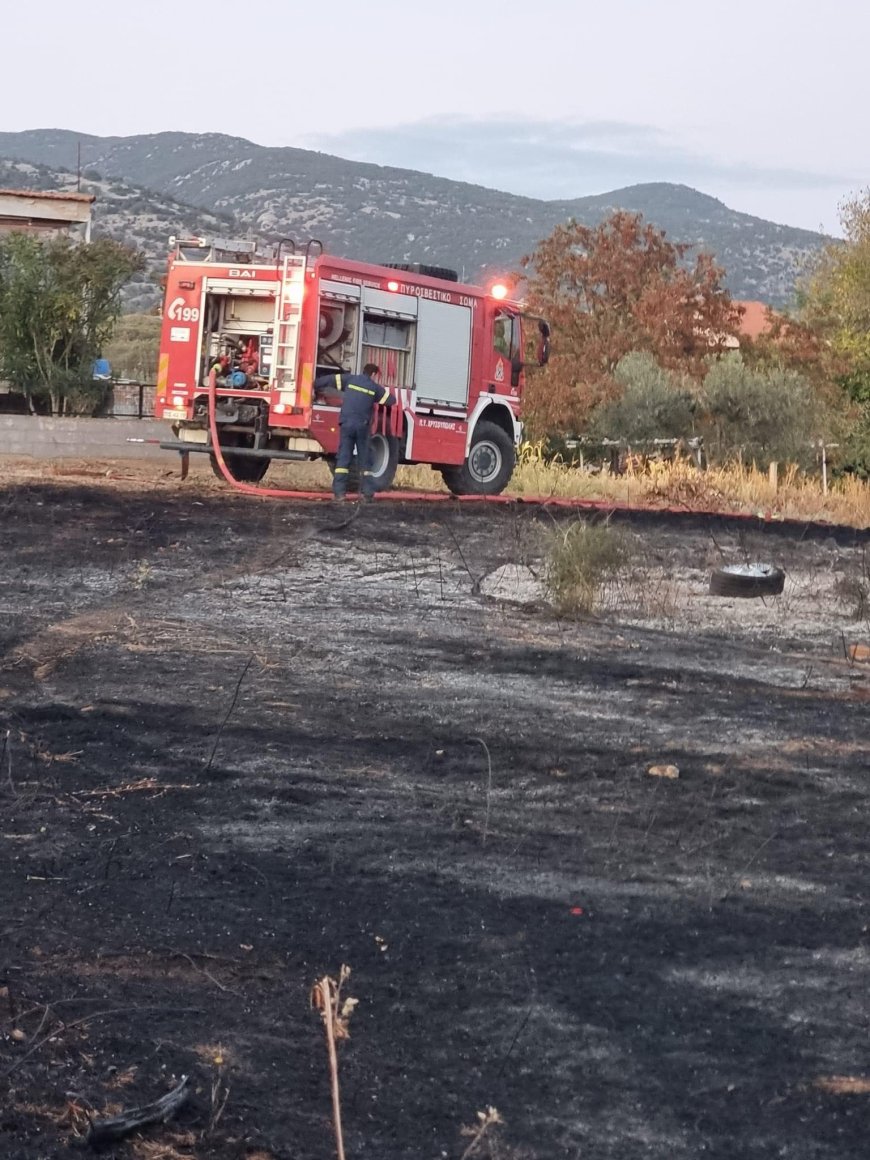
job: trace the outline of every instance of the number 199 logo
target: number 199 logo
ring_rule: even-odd
[[[168,319],[173,321],[196,322],[199,318],[199,308],[187,306],[183,297],[177,297],[170,302],[167,308],[166,314]]]

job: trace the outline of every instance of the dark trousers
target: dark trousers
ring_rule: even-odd
[[[370,429],[369,422],[361,423],[351,423],[341,422],[340,427],[340,438],[333,484],[333,491],[336,496],[344,495],[347,489],[348,477],[355,449],[360,480],[360,489],[363,495],[372,495],[374,490],[370,470]]]

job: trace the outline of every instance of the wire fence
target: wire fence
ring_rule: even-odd
[[[606,465],[612,475],[623,475],[638,461],[653,459],[671,460],[681,457],[692,461],[699,471],[707,470],[708,458],[702,437],[635,440],[577,437],[564,440],[564,447],[581,471],[591,464]],[[806,445],[815,451],[823,493],[827,494],[829,487],[829,451],[840,448],[840,443],[817,440]],[[780,463],[775,461],[769,464],[768,470],[771,485],[777,488]],[[742,453],[743,449],[734,447],[736,453]]]

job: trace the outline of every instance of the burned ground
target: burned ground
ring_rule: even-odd
[[[483,579],[507,562],[535,568],[547,513],[487,507],[376,505],[346,517],[317,504],[259,504],[206,488],[130,487],[75,481],[8,486],[0,495],[0,622],[2,894],[0,898],[0,1154],[22,1160],[82,1155],[72,1142],[92,1114],[151,1101],[189,1073],[195,1096],[176,1122],[116,1146],[117,1157],[312,1158],[333,1155],[326,1051],[308,992],[317,978],[351,965],[347,992],[359,999],[340,1058],[348,1156],[458,1158],[471,1140],[460,1132],[488,1105],[502,1113],[499,1156],[542,1158],[864,1157],[869,1126],[867,857],[868,667],[848,647],[866,641],[864,542],[853,534],[652,519],[628,526],[642,580],[594,619],[558,621],[537,600],[494,600]],[[787,592],[774,600],[725,601],[703,595],[711,565],[748,556],[784,566]],[[649,776],[654,764],[678,766],[679,779]]]

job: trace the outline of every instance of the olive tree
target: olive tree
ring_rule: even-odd
[[[830,416],[807,378],[796,371],[780,367],[756,368],[747,365],[739,353],[733,353],[712,364],[704,381],[702,397],[703,423],[708,449],[716,458],[750,460],[765,466],[775,460],[785,460],[800,464],[809,462],[813,458],[812,443],[828,435]]]
[[[622,392],[618,398],[597,408],[592,417],[590,428],[592,434],[602,438],[622,439],[630,443],[657,439],[686,438],[693,434],[697,391],[688,377],[661,367],[649,352],[633,352],[620,360],[613,375]]]

